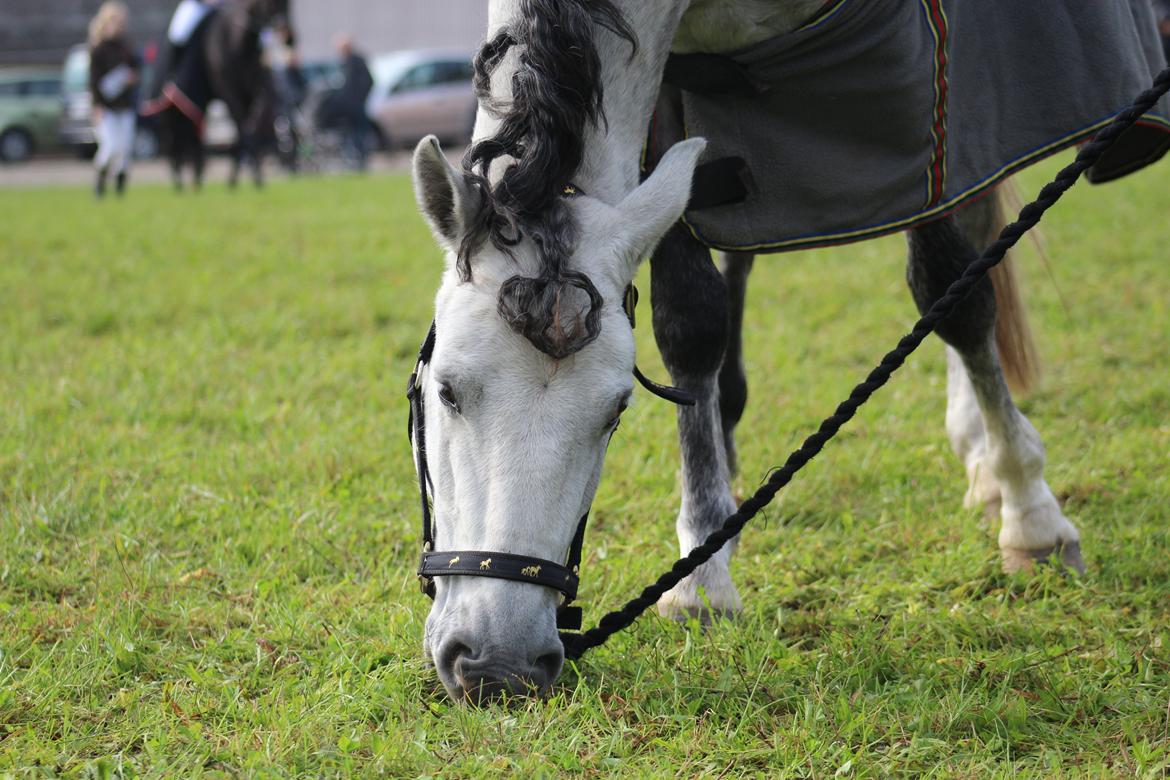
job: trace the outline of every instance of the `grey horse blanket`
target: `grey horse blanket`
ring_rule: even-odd
[[[960,207],[1018,169],[1090,137],[1146,88],[1165,64],[1149,0],[841,0],[800,29],[729,56],[760,90],[755,95],[692,91],[682,82],[682,119],[686,134],[708,138],[706,158],[745,157],[751,179],[743,202],[690,210],[683,219],[696,238],[709,247],[738,251],[775,252],[858,240],[907,228]],[[1154,162],[1170,148],[1170,100],[1165,99],[1090,172],[1093,181],[1107,181]]]

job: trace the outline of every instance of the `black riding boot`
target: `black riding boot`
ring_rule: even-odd
[[[117,196],[122,196],[125,191],[127,179],[127,173],[124,171],[120,171],[117,175],[115,184]]]
[[[107,168],[98,169],[96,179],[94,191],[97,198],[101,198],[104,196],[106,187],[106,181],[108,170]]]

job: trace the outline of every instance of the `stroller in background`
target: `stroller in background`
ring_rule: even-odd
[[[350,131],[346,115],[337,108],[338,87],[328,78],[308,85],[287,71],[279,74],[276,80],[279,107],[274,122],[277,158],[290,173],[326,173],[364,170],[369,154],[377,148],[377,137],[366,119],[356,133]]]

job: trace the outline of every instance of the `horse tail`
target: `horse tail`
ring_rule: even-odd
[[[995,331],[996,346],[1005,377],[1011,389],[1018,393],[1025,393],[1034,388],[1040,379],[1041,367],[1038,348],[1035,343],[1022,296],[1016,268],[1017,260],[1014,251],[1009,253],[1001,263],[991,269],[989,276],[994,289],[997,312]],[[980,250],[995,240],[1006,225],[1005,204],[1010,207],[1019,203],[1019,194],[1013,180],[1009,179],[1000,185],[986,197],[960,213],[960,219],[969,236]],[[1043,253],[1043,244],[1036,238],[1036,247]]]
[[[1041,372],[1038,349],[1035,343],[1019,287],[1015,261],[1010,258],[991,270],[990,276],[995,292],[997,315],[995,334],[997,348],[1006,378],[1010,388],[1017,393],[1026,393],[1035,387],[1039,380]]]

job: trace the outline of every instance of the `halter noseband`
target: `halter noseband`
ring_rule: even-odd
[[[435,593],[434,576],[476,576],[530,583],[559,591],[564,597],[556,612],[558,629],[577,630],[581,625],[581,607],[572,606],[579,584],[579,571],[588,513],[580,518],[565,564],[534,557],[500,552],[466,551],[435,551],[431,507],[429,497],[430,480],[426,452],[424,395],[422,391],[422,371],[431,361],[435,344],[436,326],[434,320],[420,348],[415,368],[409,379],[406,395],[409,402],[408,437],[413,440],[420,498],[423,549],[417,573],[422,592],[433,600]],[[688,391],[659,384],[647,378],[635,365],[633,375],[650,393],[680,405],[695,405],[695,398]],[[622,305],[632,328],[635,324],[634,309],[638,299],[637,289],[632,284],[625,290]]]

